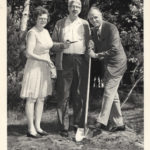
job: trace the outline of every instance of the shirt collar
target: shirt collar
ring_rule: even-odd
[[[76,24],[81,24],[81,20],[78,16],[77,19],[72,22],[69,17],[68,15],[66,21],[68,23],[76,23],[74,24],[78,23]]]
[[[101,32],[102,27],[103,23],[102,21],[102,23],[99,27],[95,27],[96,30],[100,32]]]

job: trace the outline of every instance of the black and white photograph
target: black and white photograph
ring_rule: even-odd
[[[0,87],[2,104],[0,113],[2,117],[0,136],[2,140],[1,150],[102,150],[148,150],[148,138],[145,134],[149,129],[149,121],[147,112],[149,112],[148,97],[149,80],[150,72],[147,66],[149,62],[149,56],[147,44],[149,44],[146,35],[145,29],[149,29],[148,22],[145,18],[145,14],[148,10],[147,2],[140,0],[38,0],[8,0],[5,2],[0,2],[0,9],[4,12],[0,15],[2,27],[0,32],[2,36],[1,40],[3,53],[0,56],[2,68],[0,74]],[[149,37],[150,32],[146,31]]]

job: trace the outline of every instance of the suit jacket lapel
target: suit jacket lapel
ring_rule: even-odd
[[[105,29],[105,25],[104,27],[105,22],[103,22],[103,23],[99,37],[98,39],[97,30],[96,28],[93,28],[92,32],[93,34],[93,38],[95,42],[95,52],[100,52],[101,51],[104,44],[105,36],[105,31],[106,33]]]
[[[104,32],[105,34],[104,27],[104,21],[101,29],[98,29],[94,28],[93,33],[95,39],[100,42],[104,40]],[[100,31],[99,32],[99,30],[100,30]]]

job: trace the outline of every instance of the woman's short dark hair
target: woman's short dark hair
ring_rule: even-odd
[[[44,14],[47,14],[48,18],[48,22],[49,20],[49,14],[48,10],[41,6],[37,6],[39,7],[36,7],[33,13],[33,21],[35,25],[38,17],[39,16],[40,16]]]

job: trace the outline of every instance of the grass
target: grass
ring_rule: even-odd
[[[143,141],[144,135],[143,131],[144,131],[143,107],[143,95],[138,93],[133,93],[129,99],[125,104],[122,109],[123,116],[125,123],[130,130],[123,132],[116,133],[112,134],[105,132],[101,135],[94,138],[87,139],[87,141],[83,141],[82,143],[78,143],[74,142],[74,134],[72,131],[70,137],[66,139],[60,136],[58,132],[57,122],[56,103],[51,104],[49,100],[45,101],[48,102],[45,106],[42,118],[42,122],[41,124],[42,128],[48,132],[49,136],[38,140],[28,139],[26,136],[27,126],[24,111],[17,111],[8,110],[8,117],[7,121],[8,127],[8,150],[16,149],[23,150],[28,150],[33,149],[38,150],[64,150],[62,149],[71,150],[75,150],[79,149],[86,150],[96,149],[94,150],[103,149],[108,149],[106,150],[112,149],[121,150],[119,149],[127,150],[131,150],[135,149],[138,150],[142,150]],[[88,121],[91,122],[96,118],[100,110],[101,96],[95,95],[90,101],[89,116]],[[123,100],[127,93],[120,92],[121,101]],[[70,108],[70,115],[72,111]]]

